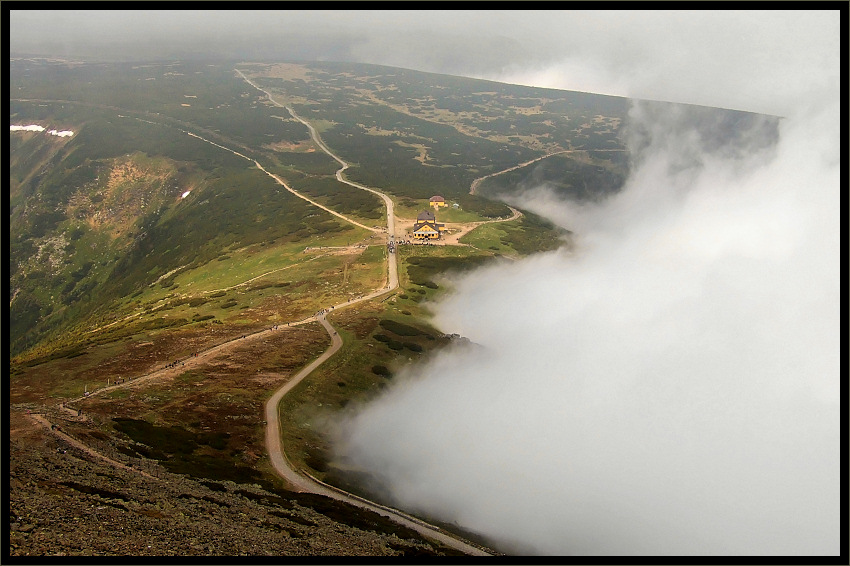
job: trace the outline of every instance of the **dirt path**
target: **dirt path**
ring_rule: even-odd
[[[547,154],[509,168],[475,179],[471,184],[469,194],[474,194],[481,182],[488,178],[500,175],[504,173],[518,169],[547,158],[556,155],[568,153],[587,152],[591,151],[598,152],[622,152],[628,150],[616,149],[597,149],[593,150],[579,149],[572,149],[570,150],[563,150]]]
[[[395,226],[394,205],[392,199],[384,193],[378,190],[347,180],[343,175],[344,171],[349,168],[350,165],[331,151],[321,138],[318,132],[313,125],[299,116],[293,109],[278,102],[274,99],[270,92],[263,89],[254,83],[249,79],[239,70],[235,69],[238,74],[250,85],[264,93],[273,104],[288,111],[292,117],[307,127],[316,145],[329,156],[340,164],[341,168],[336,171],[336,178],[341,182],[348,185],[374,194],[383,200],[387,211],[387,232],[392,239],[395,235]]]
[[[128,377],[121,383],[107,386],[92,390],[88,394],[67,401],[66,404],[77,404],[90,398],[121,389],[135,386],[162,378],[176,377],[188,370],[196,368],[208,362],[214,357],[224,353],[235,346],[245,344],[267,336],[272,333],[285,331],[289,327],[305,324],[316,320],[315,315],[304,319],[286,324],[278,324],[277,329],[269,328],[226,341],[220,344],[198,352],[192,356],[173,362],[167,366],[136,377]]]
[[[200,296],[221,291],[227,291],[250,283],[267,275],[295,267],[300,264],[295,264],[280,268],[271,270],[247,280],[228,287],[206,290],[195,293],[182,293],[177,295],[181,298]],[[140,316],[142,313],[133,313],[115,321],[96,327],[87,331],[89,334],[103,330],[112,326]],[[304,261],[313,261],[329,254],[321,254]],[[154,309],[162,302],[170,299],[163,298],[152,305]],[[342,253],[337,250],[329,253]],[[344,249],[355,248],[355,246],[350,246]]]
[[[267,424],[265,437],[271,463],[278,474],[282,477],[298,491],[314,492],[312,482],[295,471],[284,454],[280,430],[280,404],[284,396],[289,392],[308,375],[338,351],[342,345],[343,341],[327,321],[325,316],[319,316],[318,320],[324,327],[332,339],[331,347],[322,354],[315,360],[292,377],[281,387],[275,391],[265,404],[265,411]]]
[[[352,187],[372,193],[380,197],[384,202],[386,209],[387,227],[386,231],[389,235],[390,241],[395,241],[396,227],[393,201],[389,196],[382,192],[348,180],[343,176],[343,172],[348,168],[349,164],[333,153],[326,146],[313,126],[301,118],[289,107],[285,107],[290,114],[308,128],[315,143],[342,166],[336,173],[337,180]],[[388,289],[393,289],[398,286],[397,263],[395,254],[390,253],[388,263],[388,274],[389,284]],[[271,101],[280,106],[270,95],[266,93]]]
[[[313,139],[318,146],[342,166],[336,173],[336,178],[341,182],[351,186],[374,194],[380,197],[384,202],[387,212],[387,231],[392,239],[395,235],[395,225],[394,204],[392,200],[389,196],[382,192],[372,188],[350,181],[343,176],[343,172],[349,168],[349,164],[333,153],[324,143],[316,130],[310,123],[298,116],[292,108],[287,106],[283,106],[294,118],[306,126],[309,130]],[[268,95],[270,100],[276,105],[282,106],[274,100],[268,92],[264,91]]]
[[[373,232],[382,232],[382,230],[366,226],[335,211],[302,194],[289,186],[278,176],[266,170],[259,162],[236,151],[228,148],[191,132],[183,130],[184,132],[191,136],[232,153],[254,163],[256,167],[268,175],[287,190],[296,196],[329,213],[345,221],[357,226]]]
[[[343,343],[337,332],[328,322],[325,315],[321,315],[317,318],[331,337],[331,347],[309,365],[304,368],[273,394],[266,403],[265,410],[267,424],[266,433],[266,443],[272,465],[279,475],[285,479],[295,490],[319,494],[376,512],[420,533],[425,536],[471,555],[490,556],[481,549],[447,534],[437,527],[398,510],[381,505],[329,485],[306,473],[296,471],[286,457],[281,437],[280,424],[280,403],[285,396],[305,378],[340,349]]]
[[[157,479],[145,472],[126,465],[110,458],[96,451],[63,432],[56,426],[49,422],[45,416],[40,414],[26,414],[30,419],[36,423],[41,425],[49,432],[90,456],[103,460],[111,466],[142,475],[152,479]]]

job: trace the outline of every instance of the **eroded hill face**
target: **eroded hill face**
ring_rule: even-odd
[[[175,200],[195,187],[182,185],[178,182],[175,164],[165,159],[149,159],[139,153],[112,160],[96,171],[97,177],[90,185],[82,187],[69,198],[66,216],[84,221],[90,229],[105,231],[114,239],[127,232],[144,213],[145,209],[155,210],[165,205],[167,200]],[[101,183],[101,176],[106,177]]]
[[[17,351],[29,341],[20,342],[14,339],[34,330],[31,340],[37,340],[39,326],[46,328],[83,312],[78,312],[109,279],[119,261],[138,246],[155,220],[165,217],[179,205],[183,195],[206,185],[206,174],[190,164],[180,163],[165,156],[149,156],[139,151],[118,156],[79,156],[88,149],[85,139],[57,142],[46,142],[43,149],[25,143],[13,148],[12,177],[20,181],[12,187],[11,244],[11,267],[12,351]],[[53,154],[37,161],[27,159],[29,152]]]

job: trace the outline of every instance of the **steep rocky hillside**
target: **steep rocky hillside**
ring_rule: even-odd
[[[54,409],[14,406],[10,414],[9,556],[317,556],[436,556],[456,553],[374,513],[367,512],[320,496],[260,488],[257,484],[240,484],[229,481],[193,480],[135,460],[126,470],[82,450],[64,438],[65,433],[84,434],[87,428],[86,421],[60,414]],[[60,429],[54,431],[37,420],[41,415]]]

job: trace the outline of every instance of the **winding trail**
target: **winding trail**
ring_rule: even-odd
[[[395,235],[395,227],[394,204],[391,198],[381,191],[350,181],[343,176],[343,172],[351,166],[331,151],[321,138],[318,132],[312,124],[302,118],[290,107],[277,102],[273,97],[270,92],[260,87],[250,80],[239,70],[235,69],[238,74],[249,84],[266,95],[272,104],[285,109],[289,112],[292,117],[307,127],[314,142],[324,152],[341,165],[340,169],[336,171],[336,179],[343,183],[359,189],[367,191],[374,194],[383,200],[387,210],[387,231],[392,239]]]
[[[474,194],[481,182],[488,178],[500,175],[507,172],[522,168],[528,165],[555,155],[568,153],[589,152],[622,152],[627,150],[619,149],[595,149],[591,150],[583,149],[570,149],[568,150],[563,150],[547,154],[506,169],[477,178],[471,183],[469,194]]]
[[[230,349],[237,344],[243,344],[249,341],[265,337],[271,333],[284,331],[288,327],[302,325],[317,320],[315,315],[301,320],[289,323],[286,327],[278,324],[279,330],[274,330],[270,328],[228,340],[219,344],[198,352],[196,356],[192,356],[179,361],[179,364],[169,367],[167,366],[133,378],[126,378],[122,383],[98,388],[91,391],[87,394],[67,401],[66,404],[78,403],[97,396],[117,390],[162,378],[178,376],[186,371],[200,366]]]
[[[107,456],[93,449],[69,435],[61,431],[59,427],[54,425],[42,415],[33,413],[25,415],[36,423],[39,424],[52,434],[63,440],[70,445],[93,457],[103,460],[108,464],[117,468],[142,475],[151,479],[158,479],[142,470],[130,467]]]
[[[232,153],[254,163],[256,167],[268,175],[287,190],[298,197],[327,212],[345,221],[370,231],[379,233],[384,230],[366,226],[331,209],[302,194],[289,186],[278,176],[266,170],[259,162],[236,151],[228,148],[191,132],[183,130],[189,135]]]

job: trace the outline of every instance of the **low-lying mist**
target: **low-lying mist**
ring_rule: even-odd
[[[383,397],[350,413],[337,427],[336,458],[372,475],[393,504],[488,535],[506,552],[554,555],[819,555],[839,553],[840,503],[839,357],[840,353],[839,132],[837,100],[802,106],[799,113],[781,120],[778,139],[765,143],[757,120],[727,144],[708,143],[688,112],[663,114],[637,103],[629,115],[634,168],[622,192],[601,203],[581,204],[559,201],[543,186],[505,199],[544,215],[576,234],[572,247],[484,268],[453,282],[455,292],[434,307],[438,328],[466,336],[480,347],[449,349],[397,376]]]

